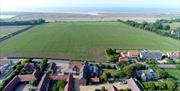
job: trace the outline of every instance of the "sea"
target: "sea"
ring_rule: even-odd
[[[8,15],[4,14],[2,15],[1,13],[0,18],[1,19],[9,19],[16,16],[17,15]]]
[[[46,12],[50,12],[65,13],[81,12],[84,13],[89,12],[104,13],[177,13],[177,12],[179,13],[180,12],[180,8],[130,8],[114,7],[52,7],[50,8],[44,8],[32,9],[32,11],[43,12],[41,11]]]

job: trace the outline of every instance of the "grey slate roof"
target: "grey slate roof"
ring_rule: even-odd
[[[162,56],[163,56],[161,52],[141,52],[140,55],[141,58],[148,59],[161,60]]]

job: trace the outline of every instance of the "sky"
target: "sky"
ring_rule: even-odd
[[[0,0],[0,11],[12,11],[31,10],[41,8],[52,8],[56,7],[60,8],[67,7],[105,7],[109,8],[113,7],[130,8],[177,8],[175,9],[179,8],[180,10],[180,0]]]

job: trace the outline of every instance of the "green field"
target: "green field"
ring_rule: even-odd
[[[170,76],[180,84],[180,70],[176,69],[172,69],[168,68],[164,70],[167,71]]]
[[[175,22],[173,23],[169,23],[170,27],[172,28],[176,28],[180,27],[180,22]]]
[[[119,22],[65,22],[63,23],[49,23],[41,25],[37,25],[36,27],[32,28],[28,31],[22,33],[1,43],[0,44],[0,48],[1,56],[6,54],[13,55],[34,56],[41,57],[52,57],[61,58],[80,59],[103,60],[104,58],[104,50],[109,47],[113,48],[122,49],[150,49],[157,50],[155,49],[162,50],[180,50],[180,41],[169,38],[164,37],[153,33],[137,29],[121,23]]]
[[[0,38],[1,38],[8,35],[9,34],[10,34],[19,30],[21,30],[25,28],[29,27],[29,25],[26,25],[22,26],[0,26]]]

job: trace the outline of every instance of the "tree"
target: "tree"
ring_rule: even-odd
[[[126,66],[123,68],[123,72],[129,77],[132,77],[135,70],[141,70],[145,68],[145,66],[141,64],[135,63],[133,64],[129,64],[131,65]]]
[[[101,91],[106,91],[105,87],[103,85],[101,88]]]
[[[114,52],[111,48],[107,48],[106,50],[106,54],[111,55],[115,54],[114,53]]]
[[[108,62],[117,62],[118,60],[118,55],[106,55],[106,58]]]
[[[44,71],[47,63],[49,61],[47,59],[43,59],[40,64],[40,67],[41,71]]]
[[[111,73],[107,72],[104,71],[100,78],[105,81],[109,80],[107,79],[111,77]]]
[[[26,65],[24,64],[28,63],[32,61],[32,58],[28,58],[30,59],[23,59],[21,62],[22,65]]]
[[[163,25],[163,29],[165,30],[169,30],[170,28],[170,26],[168,25]]]
[[[143,21],[140,26],[141,29],[144,29],[146,25],[147,27],[148,23],[145,21]]]
[[[59,80],[57,84],[57,86],[60,88],[58,89],[62,88],[61,89],[65,87],[66,83],[67,83],[66,80]]]

